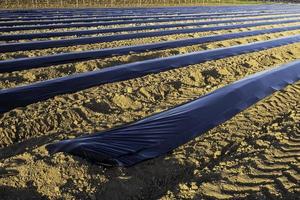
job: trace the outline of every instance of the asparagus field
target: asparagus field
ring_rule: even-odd
[[[9,10],[0,10],[0,199],[247,199],[300,199],[300,13],[300,6],[296,4],[270,4],[266,5],[189,7],[122,8],[49,9]]]

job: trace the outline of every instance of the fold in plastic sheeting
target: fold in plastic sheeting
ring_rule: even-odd
[[[26,26],[4,27],[0,27],[0,32],[18,31],[21,30],[34,30],[47,29],[64,28],[85,27],[94,27],[98,26],[115,25],[129,24],[138,23],[150,23],[165,22],[178,21],[195,20],[199,20],[204,19],[201,17],[192,17],[188,18],[167,19],[141,20],[134,20],[136,21],[130,20],[124,21],[104,22],[100,22],[80,23],[60,24],[48,25]],[[221,21],[221,20],[217,21],[213,21],[198,23],[198,25],[205,25],[221,23],[231,23],[235,22],[252,21],[249,19],[240,19],[236,20],[225,20]],[[278,17],[273,17],[265,18],[265,20],[268,20],[285,18],[287,17],[280,16]],[[294,17],[300,16],[299,15],[299,14],[295,14]],[[253,19],[253,21],[259,20],[263,20],[261,19]],[[292,17],[294,16],[290,16],[288,17]]]
[[[54,55],[37,57],[14,59],[10,60],[0,61],[0,73],[11,72],[15,71],[41,67],[51,66],[82,61],[103,58],[113,56],[125,55],[129,53],[139,53],[147,51],[160,50],[172,48],[176,48],[184,46],[187,46],[205,43],[225,40],[264,34],[274,33],[278,32],[295,30],[300,29],[300,25],[298,26],[292,26],[288,27],[267,29],[244,32],[233,33],[229,34],[220,35],[206,36],[200,38],[184,39],[180,40],[170,41],[141,45],[129,46],[114,48],[86,51],[79,52],[63,53]]]
[[[28,85],[0,90],[0,113],[6,112],[14,108],[26,105],[53,97],[57,95],[74,92],[98,85],[126,80],[164,71],[184,67],[190,65],[223,58],[262,50],[294,43],[300,42],[300,35],[296,35],[272,40],[252,43],[244,45],[239,45],[231,47],[222,48],[179,55],[169,57],[152,59],[133,63],[125,64],[93,71],[82,73],[54,79],[39,82]]]
[[[210,27],[199,28],[183,29],[160,31],[143,32],[130,34],[124,34],[114,35],[95,37],[85,37],[73,39],[51,40],[43,41],[39,41],[20,43],[12,43],[0,45],[0,53],[12,52],[19,51],[33,50],[51,48],[71,46],[96,43],[116,41],[121,40],[125,40],[139,38],[161,36],[178,34],[189,33],[202,32],[209,31],[226,30],[238,28],[253,27],[265,25],[279,24],[284,23],[290,23],[299,22],[299,19],[295,20],[287,20],[271,22],[267,22],[253,23],[237,25],[222,26]]]
[[[200,135],[212,128],[224,122],[245,109],[274,92],[283,88],[288,85],[300,80],[300,62],[298,61],[277,68],[258,73],[224,87],[188,103],[158,114],[143,119],[134,123],[110,130],[74,139],[67,140],[48,145],[46,148],[52,153],[61,152],[65,152],[82,157],[97,163],[105,165],[131,166],[145,160],[160,156],[170,151]]]
[[[0,35],[0,40],[3,41],[17,40],[24,39],[44,38],[51,37],[55,37],[70,36],[74,35],[78,36],[95,34],[106,33],[111,33],[126,32],[131,31],[148,30],[152,30],[164,28],[184,27],[187,26],[199,25],[199,22],[194,22],[190,23],[182,23],[168,24],[152,25],[138,26],[130,27],[108,28],[104,29],[88,30],[65,31],[60,32],[56,32],[34,33],[22,34],[4,35]],[[159,36],[159,33],[164,31],[160,31],[158,32],[154,32],[157,34],[153,36]],[[209,31],[211,27],[207,27],[203,29],[205,32],[206,28]],[[274,24],[279,24],[277,20]],[[179,30],[174,30],[176,34],[177,32]],[[294,20],[292,21],[294,22],[298,22],[299,20],[298,21]],[[204,25],[202,21],[200,25]],[[254,20],[259,22],[259,19]],[[163,32],[162,35],[166,35]]]

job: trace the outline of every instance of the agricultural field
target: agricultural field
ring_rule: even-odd
[[[113,7],[111,8],[120,7],[151,7],[172,6],[176,6],[180,5],[181,6],[214,5],[238,5],[245,4],[249,5],[250,4],[269,3],[290,2],[294,2],[291,0],[246,0],[2,0],[0,3],[0,8],[13,9],[20,8],[18,9],[31,8],[94,8],[101,7],[99,8],[108,7]]]
[[[258,5],[236,6],[128,8],[42,9],[18,10],[0,10],[0,199],[202,199],[300,199],[300,4],[264,4]]]

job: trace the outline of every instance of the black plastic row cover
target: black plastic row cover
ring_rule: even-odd
[[[32,28],[35,23],[37,28],[37,29],[41,29],[41,27],[47,28],[48,25],[51,28],[53,25],[54,27],[58,26],[61,28],[62,26],[71,27],[82,27],[99,26],[114,25],[144,23],[149,23],[168,22],[177,21],[196,20],[209,19],[220,18],[224,18],[220,16],[213,17],[215,16],[201,15],[194,15],[192,16],[188,16],[170,17],[154,19],[151,18],[147,19],[140,19],[134,20],[130,19],[120,20],[106,20],[102,18],[91,19],[69,20],[65,22],[63,21],[49,21],[41,22],[43,21],[37,22],[39,21],[29,22],[10,22],[6,23],[6,22],[0,24],[1,27],[0,30],[6,30],[10,28],[10,26],[14,26],[11,28],[18,28],[16,27],[18,24],[19,28],[24,28],[28,31],[27,27]],[[262,16],[260,15],[253,15],[249,14],[251,15],[246,15],[246,17],[253,16]],[[75,23],[77,22],[92,22],[90,23]],[[232,17],[223,17],[226,18],[234,18]],[[26,25],[30,25],[32,26],[24,26]],[[2,29],[3,26],[8,26],[3,28]],[[269,15],[274,15],[275,14],[271,14]],[[240,15],[237,17],[241,17]]]
[[[86,12],[82,13],[67,13],[47,14],[44,13],[40,14],[21,15],[19,14],[7,14],[1,15],[1,12],[0,15],[0,19],[8,19],[12,20],[16,19],[21,20],[25,19],[26,20],[50,19],[70,19],[80,17],[84,18],[87,17],[91,16],[106,17],[120,17],[141,16],[145,16],[160,15],[164,15],[185,14],[189,14],[198,13],[197,11],[187,12],[178,12],[174,11],[176,12],[159,12],[147,13],[143,12],[137,13],[113,13],[109,12],[109,13],[98,12],[90,13]],[[287,10],[295,11],[297,11],[293,9],[289,9]],[[280,12],[284,10],[278,10]]]
[[[43,67],[51,66],[82,61],[103,58],[113,56],[125,55],[131,53],[139,53],[147,51],[160,50],[171,48],[174,48],[199,44],[210,42],[219,41],[237,38],[265,34],[287,31],[295,30],[300,29],[300,25],[298,26],[293,26],[278,28],[267,29],[250,31],[246,32],[242,32],[220,35],[206,36],[198,38],[176,40],[174,41],[167,41],[163,42],[140,45],[112,48],[96,50],[77,52],[63,53],[54,55],[37,57],[33,57],[16,59],[0,61],[0,73],[10,72],[29,69]]]
[[[158,18],[171,18],[175,17],[192,16],[202,15],[203,16],[219,16],[234,15],[238,15],[242,14],[249,15],[249,12],[225,12],[223,13],[190,13],[186,14],[176,13],[173,14],[171,13],[167,15],[166,14],[146,15],[142,15],[134,16],[136,15],[126,16],[115,16],[99,15],[95,14],[87,15],[81,15],[75,16],[61,17],[57,16],[51,17],[44,17],[36,18],[32,17],[20,18],[21,17],[15,18],[17,17],[11,18],[0,18],[0,22],[1,21],[12,23],[15,21],[20,22],[31,22],[35,21],[35,23],[38,22],[53,21],[53,23],[58,23],[55,20],[63,21],[64,22],[82,19],[84,20],[86,19],[91,20],[89,19],[101,18],[101,21],[123,20],[134,19]],[[252,15],[265,14],[284,14],[295,13],[299,10],[296,11],[292,10],[290,11],[271,11],[263,12],[265,11],[252,12]],[[2,23],[8,25],[10,24],[4,23]]]
[[[60,10],[55,10],[52,12],[48,12],[45,10],[33,10],[26,12],[28,13],[22,12],[11,12],[5,13],[3,10],[0,14],[0,17],[35,17],[33,18],[46,17],[67,16],[71,17],[77,15],[93,15],[97,14],[97,15],[101,14],[103,16],[132,16],[143,15],[164,14],[186,14],[198,12],[202,12],[204,10],[190,9],[186,9],[182,7],[181,9],[166,10],[156,9],[152,11],[148,9],[134,10],[119,10],[121,9],[116,10],[112,10],[105,8],[105,10],[100,10],[90,11],[86,9],[85,9],[81,11],[69,12],[70,11],[62,12],[57,12]],[[278,11],[285,10],[287,9],[283,9],[279,8],[281,9],[275,9]],[[258,9],[256,12],[265,10],[263,9]],[[296,9],[294,8],[286,8],[290,10]],[[225,10],[221,12],[223,12],[227,10],[226,8]],[[250,11],[254,13],[254,10]],[[34,12],[36,11],[41,11],[39,12]],[[230,9],[229,12],[231,11]],[[242,10],[245,11],[247,10]]]
[[[244,6],[220,6],[206,7],[200,6],[196,7],[177,7],[167,8],[163,7],[157,8],[137,8],[131,9],[133,8],[127,9],[121,8],[107,9],[109,8],[102,9],[96,8],[98,9],[86,9],[88,8],[80,9],[53,9],[49,10],[43,9],[25,10],[19,11],[21,10],[4,10],[0,13],[0,17],[3,16],[33,16],[37,17],[48,16],[66,15],[70,16],[80,14],[91,14],[100,13],[108,15],[118,16],[123,15],[133,15],[137,14],[142,15],[158,13],[167,13],[202,12],[212,13],[217,12],[241,12],[245,11],[250,12],[264,11],[269,10],[275,11],[296,9],[298,7],[296,4],[292,5],[276,4],[278,5],[272,4],[274,5],[260,5],[248,6],[250,5]]]
[[[131,166],[145,160],[160,156],[204,133],[210,129],[224,122],[245,109],[274,92],[283,88],[288,85],[300,80],[300,62],[298,61],[277,68],[258,73],[224,87],[188,103],[143,119],[134,123],[110,130],[74,139],[66,140],[51,144],[46,147],[51,153],[61,152],[65,152],[82,157],[97,163],[105,165]]]
[[[116,14],[110,13],[106,14],[100,13],[74,13],[73,15],[69,16],[57,15],[49,16],[45,16],[43,15],[34,17],[30,16],[8,16],[5,18],[0,16],[0,21],[17,21],[15,20],[22,21],[44,20],[54,20],[75,19],[86,18],[97,17],[101,17],[107,19],[109,18],[113,20],[114,19],[136,19],[151,18],[155,18],[173,16],[177,16],[190,15],[199,14],[199,12],[195,11],[191,12],[181,12],[183,13],[178,12],[158,13],[146,13]],[[266,13],[291,12],[295,12],[298,10],[285,10],[281,11],[269,11],[268,12],[262,11],[250,12],[251,13]],[[234,14],[249,14],[249,12],[233,12],[229,12],[227,13]],[[222,15],[222,13],[203,13],[201,14],[212,15]],[[223,12],[225,14],[228,12]]]
[[[33,17],[33,16],[37,17],[48,16],[57,16],[62,15],[69,16],[85,14],[102,14],[106,16],[116,16],[133,15],[162,14],[186,13],[203,12],[222,12],[227,11],[232,12],[233,10],[236,12],[248,11],[252,12],[265,11],[266,9],[262,7],[258,8],[253,7],[253,9],[239,9],[235,10],[233,9],[229,9],[225,7],[221,8],[221,10],[216,7],[213,9],[206,9],[203,7],[176,7],[178,8],[173,7],[172,9],[159,8],[155,8],[127,9],[111,9],[107,8],[103,9],[97,9],[93,10],[84,8],[80,10],[71,9],[63,10],[59,9],[51,10],[40,9],[28,10],[27,11],[23,10],[22,11],[18,10],[14,12],[9,11],[9,12],[2,11],[0,14],[0,17],[5,16],[11,16],[15,17],[17,16],[24,17],[29,16]],[[286,10],[282,7],[273,7],[272,10],[276,11],[282,10]],[[286,9],[295,9],[294,7],[286,7]]]
[[[294,7],[280,6],[282,7],[276,6],[258,6],[250,8],[251,7],[236,7],[233,9],[229,7],[218,8],[216,7],[213,9],[201,7],[180,7],[169,9],[163,9],[159,8],[151,9],[146,8],[138,9],[107,9],[109,8],[92,10],[88,9],[76,10],[63,10],[59,9],[53,10],[38,9],[32,10],[22,10],[22,13],[20,10],[14,11],[8,10],[10,11],[1,10],[0,17],[34,17],[38,18],[41,17],[64,16],[85,15],[100,14],[108,16],[125,16],[136,15],[159,14],[168,14],[185,13],[204,12],[208,13],[221,12],[246,12],[244,11],[252,12],[256,12],[270,10],[275,11],[288,10],[295,9],[295,5]]]
[[[55,32],[33,33],[2,35],[0,35],[0,40],[3,41],[17,40],[24,39],[47,38],[50,37],[55,37],[70,36],[74,35],[78,36],[95,34],[106,33],[110,33],[127,32],[131,31],[148,30],[152,30],[164,28],[184,27],[187,26],[199,25],[199,22],[193,22],[189,23],[180,23],[170,24],[150,25],[136,26],[130,27],[108,28],[104,29],[86,30],[82,30]],[[202,21],[200,25],[204,25]],[[260,19],[254,19],[257,21]],[[223,17],[221,18],[225,18],[227,17]],[[283,17],[279,18],[282,19]]]
[[[85,27],[93,27],[111,25],[131,24],[138,23],[151,23],[166,22],[177,21],[196,20],[200,20],[204,18],[202,17],[188,17],[190,18],[182,17],[184,18],[168,19],[159,19],[137,20],[133,20],[106,22],[98,22],[76,23],[63,24],[43,25],[36,25],[26,26],[4,27],[0,27],[0,32],[18,31],[23,30],[34,30],[47,29],[64,28]],[[261,18],[255,19],[251,19],[221,20],[204,22],[200,22],[194,24],[197,25],[205,25],[223,23],[243,22],[246,21],[268,20],[287,18],[287,17],[281,16],[280,16],[275,17]],[[290,17],[298,17],[300,14],[293,14],[295,15],[287,16]]]
[[[211,27],[192,28],[186,29],[181,29],[160,31],[142,32],[138,33],[124,34],[113,35],[94,37],[86,37],[71,39],[53,40],[41,41],[37,41],[21,43],[14,43],[4,44],[0,45],[0,53],[31,50],[54,48],[79,45],[98,43],[132,39],[137,38],[142,38],[160,36],[179,34],[193,33],[198,32],[214,31],[221,30],[226,30],[240,28],[246,28],[267,25],[287,23],[291,23],[300,22],[299,18],[294,20],[289,20],[266,22],[262,22],[242,24]],[[131,27],[134,28],[139,29],[142,27]],[[187,25],[187,23],[184,25],[183,26]]]
[[[95,86],[114,82],[126,80],[164,71],[184,67],[190,65],[223,58],[248,53],[285,45],[300,42],[300,35],[296,35],[265,41],[252,43],[248,44],[210,50],[178,55],[169,57],[152,59],[138,62],[120,65],[106,68],[94,71],[87,72],[39,82],[28,85],[0,90],[0,113],[6,112],[14,108],[23,106],[50,98],[60,94],[70,93],[74,92]]]
[[[267,16],[274,15],[291,14],[295,14],[295,12],[289,12],[267,13],[263,13],[263,12],[259,14],[255,13],[256,14],[243,14],[237,15],[228,13],[220,14],[196,14],[190,15],[168,16],[164,15],[158,16],[149,16],[129,17],[131,18],[123,17],[104,18],[102,17],[88,18],[78,19],[56,20],[45,20],[23,21],[16,21],[10,22],[8,21],[4,22],[0,22],[0,26],[10,26],[31,25],[52,24],[63,24],[67,23],[86,22],[99,22],[109,21],[108,24],[111,22],[115,24],[116,23],[121,22],[121,23],[125,22],[138,23],[148,23],[149,20],[153,20],[168,19],[172,21],[184,20],[205,19],[227,18],[246,17],[250,17]],[[144,22],[142,21],[145,20]]]

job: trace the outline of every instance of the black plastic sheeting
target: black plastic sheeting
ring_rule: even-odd
[[[199,38],[186,39],[147,44],[143,45],[128,46],[115,48],[104,49],[88,51],[79,52],[63,53],[54,55],[37,57],[25,58],[2,61],[0,61],[0,73],[10,72],[29,69],[56,65],[88,60],[103,58],[112,56],[125,55],[129,53],[137,53],[154,50],[161,50],[170,48],[174,48],[204,43],[232,39],[236,38],[252,36],[256,35],[272,33],[295,30],[300,29],[300,25],[298,26],[294,26],[279,28],[268,29],[251,31],[220,35],[206,36]]]
[[[12,10],[4,10],[0,13],[0,17],[34,17],[38,18],[42,17],[63,16],[69,16],[71,17],[75,15],[86,15],[101,14],[107,16],[118,16],[141,15],[161,14],[188,13],[192,13],[203,12],[207,13],[222,12],[256,12],[270,10],[275,11],[288,10],[292,10],[297,9],[297,6],[285,6],[287,5],[275,6],[271,5],[265,6],[254,6],[250,7],[250,6],[244,7],[246,6],[222,7],[214,6],[213,8],[201,7],[185,7],[159,8],[155,8],[151,9],[147,8],[133,9],[107,9],[109,8],[101,9],[83,9],[79,10],[75,9],[71,9],[61,10],[62,9],[48,10],[44,9],[18,10],[10,11]]]
[[[173,9],[162,9],[156,8],[151,10],[146,8],[131,10],[120,9],[116,10],[116,9],[113,10],[105,8],[104,10],[96,10],[92,11],[90,10],[84,9],[80,11],[63,12],[56,10],[53,12],[49,12],[42,9],[38,10],[37,9],[26,12],[28,13],[20,12],[11,12],[3,10],[0,11],[0,18],[16,18],[20,19],[25,18],[33,18],[37,19],[41,18],[58,17],[69,17],[86,15],[98,15],[115,17],[126,16],[143,16],[147,15],[168,14],[186,14],[209,13],[216,13],[233,12],[231,13],[244,12],[250,13],[259,12],[264,12],[271,11],[269,12],[291,11],[295,11],[299,10],[299,6],[295,6],[297,5],[287,7],[282,5],[278,6],[258,6],[254,6],[251,8],[248,6],[240,7],[234,6],[228,7],[230,6],[224,7],[215,7],[210,8],[206,7],[194,7],[190,8],[184,7],[180,7]],[[39,10],[41,12],[35,12]]]
[[[211,27],[198,28],[182,29],[161,31],[143,32],[139,33],[114,35],[95,37],[85,37],[73,39],[51,40],[43,41],[39,41],[20,43],[12,43],[0,45],[0,53],[19,51],[33,50],[51,48],[79,45],[106,42],[116,41],[121,40],[125,40],[137,38],[141,38],[159,36],[178,34],[189,33],[202,32],[209,31],[226,30],[240,28],[245,28],[268,25],[299,22],[299,18],[295,20],[288,20],[268,22],[248,23],[246,24],[230,25]]]
[[[246,9],[240,9],[236,8],[237,10],[225,8],[218,9],[216,6],[214,10],[212,9],[206,9],[203,7],[193,7],[192,9],[187,7],[181,7],[169,9],[160,8],[148,9],[150,8],[132,9],[108,9],[110,8],[91,10],[85,8],[81,10],[68,9],[64,11],[56,9],[57,10],[48,11],[44,9],[40,9],[28,10],[25,12],[18,10],[15,12],[7,12],[3,11],[0,13],[0,17],[38,17],[36,18],[47,16],[47,17],[52,16],[67,16],[82,15],[86,15],[101,14],[107,16],[123,16],[140,15],[163,14],[168,14],[185,13],[183,14],[202,12],[206,12],[210,13],[215,12],[238,12],[236,11],[243,12],[248,11],[253,12],[264,11],[267,9],[261,6],[260,8]],[[283,10],[287,10],[285,9],[294,10],[296,7],[290,7],[286,8],[282,7],[273,7],[270,9],[276,11]]]
[[[200,15],[204,17],[209,16],[216,16],[237,15],[249,15],[249,12],[226,12],[222,13],[204,13],[198,14],[200,13],[177,14],[173,14],[165,15],[161,14],[155,15],[130,16],[111,16],[107,17],[106,15],[85,15],[62,17],[52,17],[30,18],[31,17],[23,18],[16,17],[12,18],[0,18],[0,22],[9,22],[7,23],[0,23],[3,25],[11,25],[9,24],[17,21],[18,23],[23,22],[35,22],[35,23],[39,22],[52,21],[52,23],[56,23],[59,21],[65,22],[69,22],[75,20],[86,20],[84,19],[90,20],[98,18],[98,20],[103,21],[122,20],[126,20],[154,18],[170,18],[188,16],[196,16]],[[290,10],[292,11],[274,11],[276,12],[271,11],[263,12],[264,11],[252,12],[252,15],[259,15],[265,14],[270,15],[295,13],[300,10],[296,10],[298,11]]]
[[[17,21],[15,20],[22,21],[44,20],[57,20],[72,19],[89,18],[93,17],[117,19],[133,19],[154,18],[173,16],[178,16],[199,14],[199,12],[195,11],[191,12],[179,12],[157,13],[146,13],[140,14],[136,13],[132,14],[116,14],[118,15],[113,14],[93,13],[83,13],[85,14],[76,13],[72,15],[67,16],[59,15],[46,16],[46,17],[43,15],[35,17],[25,16],[8,16],[4,18],[0,16],[0,21]],[[200,14],[212,15],[216,15],[214,14],[220,15],[228,13],[232,14],[236,14],[263,13],[268,13],[295,12],[299,10],[293,10],[288,9],[290,10],[269,11],[265,12],[266,11],[238,12],[234,12],[212,13],[202,13]]]
[[[64,28],[85,27],[94,27],[98,26],[117,25],[125,24],[146,23],[151,23],[166,22],[177,21],[196,20],[200,20],[204,18],[202,17],[188,17],[190,18],[182,17],[184,18],[168,19],[158,19],[138,20],[134,20],[106,22],[102,22],[80,23],[59,24],[47,25],[26,26],[4,27],[0,27],[0,32],[18,31],[23,30],[34,30],[47,29]],[[232,20],[221,20],[215,21],[199,22],[194,24],[197,25],[205,25],[223,23],[229,23],[238,22],[251,21],[251,19],[240,19],[234,20],[230,19]],[[278,19],[287,18],[283,16],[278,16],[276,17],[262,18],[256,19],[252,19],[253,21],[262,20],[267,20]],[[287,16],[290,17],[296,17],[300,14],[296,14],[292,16]]]
[[[35,33],[22,34],[4,35],[0,35],[0,40],[3,41],[17,40],[24,39],[44,38],[51,37],[55,37],[70,36],[74,35],[78,36],[95,34],[106,33],[114,33],[130,31],[149,30],[153,29],[152,30],[164,28],[171,28],[180,27],[191,26],[196,24],[197,26],[200,22],[193,22],[191,23],[185,23],[167,24],[138,26],[132,27],[107,28],[106,29],[86,30],[65,31],[59,32],[55,32]],[[255,21],[259,21],[256,18]],[[173,31],[177,31],[179,30],[175,30]]]
[[[255,13],[256,14],[247,14],[233,15],[229,13],[225,13],[211,14],[210,15],[206,14],[180,15],[182,16],[168,16],[164,15],[158,16],[144,16],[125,18],[127,17],[120,17],[106,18],[102,17],[90,18],[77,19],[57,20],[42,20],[26,21],[0,22],[0,26],[11,26],[30,25],[61,24],[71,23],[82,22],[99,22],[107,21],[118,24],[120,22],[144,23],[143,20],[145,20],[145,23],[148,23],[148,20],[155,20],[166,19],[172,21],[184,20],[205,19],[225,18],[246,17],[250,17],[267,16],[274,15],[291,14],[295,14],[295,12],[287,12],[269,13],[265,13],[263,12],[259,14]],[[121,21],[116,21],[119,20]]]
[[[142,16],[163,15],[169,15],[176,14],[180,15],[181,14],[194,14],[198,13],[197,11],[187,12],[178,12],[174,11],[176,12],[157,12],[153,13],[149,12],[145,13],[122,13],[124,14],[118,13],[119,14],[109,12],[107,13],[100,12],[88,13],[87,12],[81,13],[60,13],[48,15],[46,14],[35,15],[35,14],[28,15],[24,15],[16,14],[11,15],[5,14],[3,15],[2,16],[0,12],[0,19],[8,19],[12,20],[16,19],[21,20],[25,19],[26,20],[47,19],[70,19],[79,17],[83,18],[91,16],[104,17],[121,17]],[[298,10],[291,9],[287,9],[292,11],[296,11]],[[284,10],[277,10],[279,11],[274,11],[276,12],[280,12]]]
[[[6,12],[2,10],[1,14],[0,12],[0,17],[35,17],[40,18],[38,17],[65,16],[71,16],[69,17],[76,15],[86,15],[101,14],[105,16],[120,16],[143,15],[160,14],[179,13],[189,13],[202,12],[205,10],[201,9],[191,9],[183,7],[176,9],[161,9],[157,8],[153,9],[144,9],[146,8],[140,9],[129,10],[119,9],[109,9],[107,8],[100,10],[99,9],[95,10],[83,9],[79,11],[71,10],[70,9],[63,11],[59,10],[55,10],[48,12],[48,11],[44,9],[40,9],[28,10],[25,12],[20,12],[20,10],[17,10],[17,12]],[[232,9],[228,10],[228,9],[223,10],[225,9],[217,11],[219,12],[219,11],[223,12],[227,10],[230,12]],[[261,11],[266,9],[261,8],[263,9],[259,9],[256,11]],[[296,8],[285,8],[291,10],[295,9]],[[282,11],[282,7],[278,9]],[[278,10],[277,8],[273,11]],[[247,11],[245,10],[240,10],[243,11]],[[283,10],[285,10],[284,7]]]
[[[196,12],[205,12],[209,13],[220,12],[238,12],[245,11],[250,12],[271,10],[273,11],[286,10],[297,9],[298,5],[296,4],[275,4],[271,5],[258,5],[248,6],[250,5],[244,6],[216,6],[210,7],[204,6],[182,7],[176,7],[168,8],[164,7],[148,8],[111,8],[113,9],[108,8],[100,9],[102,8],[92,9],[88,8],[80,9],[44,9],[12,10],[1,10],[0,16],[34,16],[38,17],[49,16],[65,15],[71,16],[81,14],[99,14],[99,13],[108,15],[117,16],[126,14],[127,15],[132,14],[137,15],[135,14],[141,15],[163,13],[178,13],[189,12],[187,13]]]
[[[198,14],[200,15],[186,16],[164,17],[163,17],[156,19],[149,18],[147,19],[126,19],[122,20],[116,19],[112,21],[113,20],[105,20],[105,18],[87,19],[72,20],[56,21],[37,21],[29,22],[31,21],[25,22],[6,22],[0,23],[0,27],[7,26],[15,26],[19,25],[17,26],[23,25],[21,26],[25,28],[30,27],[31,26],[23,26],[25,25],[46,25],[53,26],[60,25],[58,26],[64,25],[73,27],[73,25],[77,25],[85,27],[87,24],[89,28],[90,25],[96,24],[100,26],[113,25],[128,24],[143,23],[147,23],[166,22],[179,21],[184,20],[182,21],[191,20],[213,19],[216,18],[230,18],[228,17],[216,16],[212,16],[204,15]],[[246,15],[246,17],[258,16],[262,16],[260,15],[253,15],[249,14],[251,15]],[[95,22],[93,23],[77,23],[75,22]],[[271,15],[275,15],[273,14],[268,14],[265,16]],[[238,17],[243,17],[240,15],[238,15]],[[39,30],[40,27],[41,26],[37,26]],[[71,24],[71,23],[75,23],[76,24]],[[232,18],[234,17],[229,17]]]
[[[78,15],[78,14],[70,16],[56,16],[42,17],[44,16],[38,17],[25,17],[27,18],[13,16],[9,18],[6,18],[8,22],[11,21],[16,20],[21,21],[50,20],[66,20],[66,21],[75,19],[76,18],[80,19],[91,18],[96,18],[103,19],[111,21],[112,20],[136,19],[155,18],[174,17],[179,16],[177,17],[191,15],[189,16],[196,15],[203,15],[207,16],[210,15],[215,16],[213,15],[219,16],[217,15],[236,14],[249,14],[249,12],[237,12],[231,13],[233,12],[215,13],[204,13],[190,12],[186,13],[172,12],[171,12],[163,14],[164,13],[157,13],[151,14],[147,13],[138,15],[134,14],[125,14],[118,16],[120,15],[110,15],[98,13],[89,13],[91,14],[86,13]],[[289,10],[287,11],[270,11],[266,12],[266,13],[286,13],[290,12]],[[265,13],[265,12],[261,11],[256,11],[258,12],[252,12],[253,14],[258,13]],[[291,12],[295,12],[299,10],[291,10]],[[4,21],[2,17],[2,20],[0,17],[0,21]]]
[[[152,158],[163,155],[170,151],[200,135],[231,118],[238,113],[244,110],[274,92],[283,88],[287,85],[300,80],[300,60],[277,68],[258,73],[224,87],[198,99],[158,114],[143,119],[134,123],[130,124],[114,129],[74,139],[66,140],[45,146],[51,153],[64,152],[79,156],[100,164],[109,165],[123,166],[127,167]]]
[[[94,71],[82,73],[54,79],[39,82],[28,85],[0,90],[0,113],[6,112],[14,108],[23,106],[50,98],[60,94],[71,93],[91,87],[108,83],[126,80],[164,71],[184,67],[190,65],[223,58],[262,50],[294,43],[300,42],[300,35],[296,35],[265,41],[252,43],[244,45],[239,45],[231,47],[202,51],[162,58],[153,59],[110,67]]]
[[[206,13],[208,12],[203,12],[195,10],[196,11],[183,11],[179,12],[179,11],[157,12],[150,12],[146,10],[145,11],[128,13],[124,12],[118,13],[114,13],[110,11],[106,12],[97,12],[89,13],[85,11],[81,13],[61,13],[51,14],[49,15],[44,13],[36,15],[36,14],[25,15],[17,14],[10,15],[6,14],[3,15],[2,16],[0,12],[0,19],[16,19],[20,20],[25,19],[25,20],[44,19],[54,19],[56,18],[61,19],[65,19],[69,18],[70,19],[80,17],[84,18],[85,17],[91,16],[104,17],[128,17],[143,16],[164,15],[182,15],[187,14],[185,15],[191,14]],[[295,12],[300,9],[281,9],[283,10],[269,11],[272,12],[279,12],[288,11]],[[251,11],[250,13],[261,12],[265,12],[263,11]],[[237,11],[233,12],[227,11],[224,12],[237,13],[239,13]],[[245,13],[248,11],[240,11],[240,13]],[[209,12],[213,14],[217,12]]]

